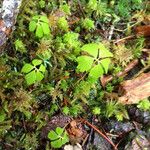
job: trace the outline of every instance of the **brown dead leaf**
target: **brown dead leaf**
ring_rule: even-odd
[[[74,143],[79,143],[84,140],[87,134],[87,133],[84,128],[82,124],[80,124],[82,123],[75,120],[72,120],[70,123],[68,128],[67,131],[68,132],[71,143],[76,144]]]
[[[140,26],[135,28],[135,31],[137,35],[141,35],[145,37],[146,37],[150,36],[150,25],[143,25],[145,26]]]

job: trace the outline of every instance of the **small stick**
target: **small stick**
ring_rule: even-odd
[[[85,144],[85,143],[87,140],[89,136],[89,134],[87,134],[83,142],[82,143],[82,148]]]
[[[85,15],[81,5],[80,0],[78,0],[78,5],[81,12],[84,18],[85,18]]]
[[[114,25],[111,25],[110,32],[109,33],[108,40],[111,40],[114,30]]]
[[[82,122],[86,124],[92,128],[97,132],[105,139],[113,146],[114,150],[117,150],[117,148],[115,144],[105,135],[94,125],[93,125],[87,121],[83,119],[80,120],[84,121]]]
[[[138,62],[138,59],[136,59],[134,60],[128,64],[128,66],[123,70],[125,71],[122,71],[118,73],[117,73],[115,77],[122,77],[123,76],[138,64],[139,60]],[[100,78],[103,87],[109,82],[113,80],[114,77],[111,75],[107,76],[101,77],[101,80]]]
[[[126,40],[131,39],[135,37],[135,35],[131,35],[124,38],[120,39],[119,39],[113,42],[115,43],[115,44]]]

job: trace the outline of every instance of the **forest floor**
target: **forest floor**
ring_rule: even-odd
[[[150,61],[150,2],[146,0],[47,0],[23,0],[20,9],[16,22],[10,34],[0,57],[0,150],[51,150],[55,149],[70,150],[150,150],[150,144]],[[2,34],[0,33],[0,41],[2,41]],[[0,28],[2,23],[0,21]]]

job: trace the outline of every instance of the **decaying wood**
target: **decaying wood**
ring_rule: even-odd
[[[115,77],[122,77],[126,75],[126,73],[127,73],[137,65],[139,61],[137,60],[139,59],[136,59],[134,60],[128,64],[128,66],[122,71],[118,73],[117,73]],[[108,82],[112,81],[114,77],[111,75],[107,76],[101,77],[101,80],[100,78],[102,86],[105,87],[105,86]]]
[[[138,77],[134,79],[125,81],[121,84],[119,92],[123,94],[122,95],[121,98],[120,96],[118,102],[124,104],[135,104],[139,102],[139,101],[149,97],[150,95],[150,72],[148,73],[144,73],[142,74]]]

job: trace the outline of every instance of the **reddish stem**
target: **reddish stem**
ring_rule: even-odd
[[[89,122],[83,119],[81,119],[83,122],[84,123],[91,127],[97,132],[105,139],[113,146],[114,150],[117,150],[117,148],[115,144],[105,135],[94,125],[93,125]]]

